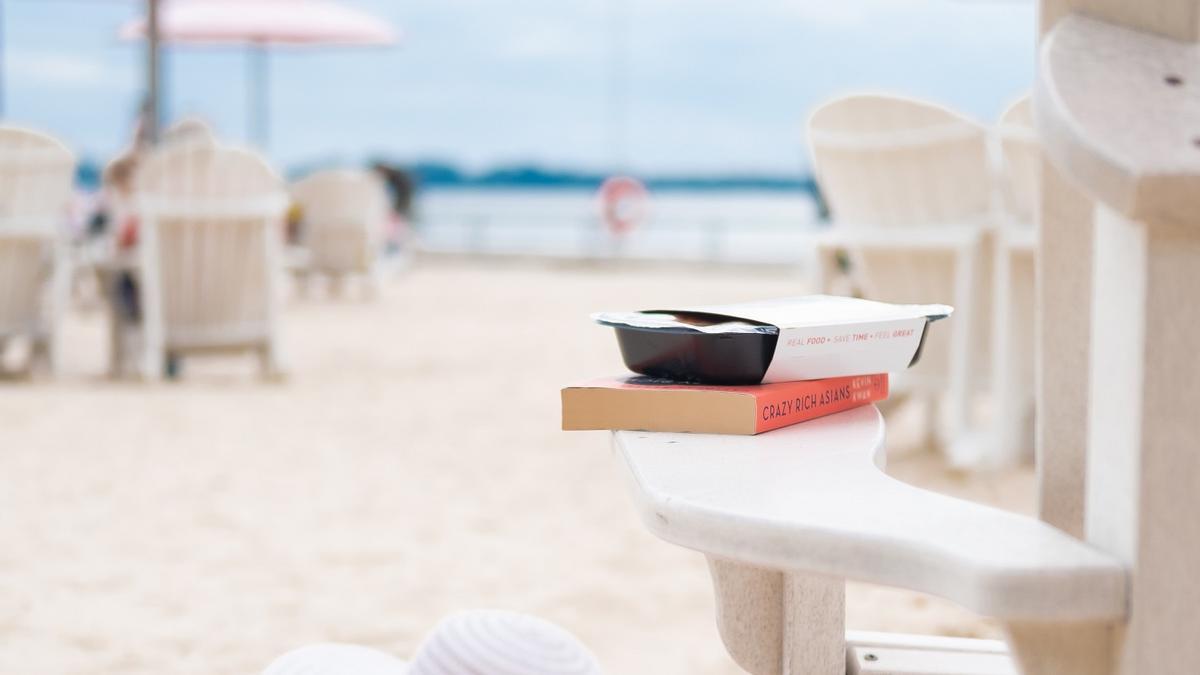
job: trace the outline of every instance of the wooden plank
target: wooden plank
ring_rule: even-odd
[[[895,649],[918,649],[949,652],[964,652],[998,654],[1003,655],[1008,653],[1008,649],[1004,642],[1000,640],[954,637],[935,635],[913,634],[854,630],[848,630],[846,634],[847,644],[859,647],[877,647]]]
[[[852,646],[848,651],[847,675],[1019,675],[1010,657],[1004,654],[977,653],[956,651],[946,652],[934,650],[857,647]]]
[[[1065,178],[1043,152],[1036,263],[1035,380],[1035,446],[1038,486],[1039,518],[1076,537],[1083,537],[1088,406],[1091,280],[1092,200]],[[1043,36],[1080,0],[1042,0],[1040,26]],[[1042,104],[1035,90],[1034,114]]]
[[[1200,324],[1200,309],[1193,294],[1200,281],[1200,228],[1126,221],[1116,214],[1105,210],[1097,222],[1097,250],[1114,278],[1104,286],[1098,286],[1096,308],[1099,329],[1094,354],[1092,469],[1089,473],[1088,539],[1119,556],[1132,568],[1131,615],[1126,629],[1119,635],[1118,670],[1121,674],[1183,672],[1181,664],[1200,664],[1200,620],[1195,610],[1200,603],[1200,586],[1195,579],[1195,570],[1200,569],[1200,524],[1182,514],[1195,512],[1200,493],[1200,456],[1194,450],[1200,423],[1195,411],[1200,399],[1200,362],[1195,355],[1195,330]]]
[[[1092,202],[1043,158],[1042,196],[1043,204],[1039,246],[1036,258],[1036,296],[1035,397],[1036,401],[1035,450],[1037,459],[1039,518],[1071,535],[1082,538],[1084,529],[1086,457],[1088,409],[1091,280]]]
[[[1002,641],[950,637],[847,631],[847,675],[1017,675],[1017,670]]]

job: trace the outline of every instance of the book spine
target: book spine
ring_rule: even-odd
[[[840,412],[885,399],[888,394],[888,374],[869,375],[815,380],[810,382],[811,387],[800,392],[790,392],[785,396],[764,396],[759,398],[756,413],[756,433],[761,433],[835,413]]]

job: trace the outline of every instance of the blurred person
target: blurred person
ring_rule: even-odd
[[[378,161],[371,164],[371,169],[383,178],[390,197],[390,216],[386,235],[388,252],[400,251],[411,235],[411,228],[413,205],[416,188],[415,181],[409,172],[400,167]]]
[[[138,230],[137,216],[133,207],[135,175],[140,153],[131,148],[113,160],[105,170],[101,194],[101,217],[108,235],[112,237],[112,249],[115,256],[130,252],[137,246]],[[113,288],[108,289],[114,300],[114,306],[119,309],[119,315],[124,321],[135,323],[140,321],[140,308],[136,278],[129,272],[121,271],[113,279]]]
[[[110,238],[110,250],[114,257],[131,253],[136,247],[138,239],[138,220],[134,204],[134,197],[137,168],[141,158],[154,144],[150,136],[148,118],[150,107],[147,99],[139,108],[129,145],[110,162],[103,172],[97,211],[92,221],[94,234]],[[114,319],[129,324],[139,323],[141,319],[140,299],[137,280],[132,271],[118,270],[107,281],[104,292],[109,295],[114,311]]]

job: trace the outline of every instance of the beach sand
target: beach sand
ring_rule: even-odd
[[[564,625],[593,649],[609,674],[710,675],[740,673],[725,654],[715,628],[710,583],[702,555],[657,540],[639,525],[610,452],[607,433],[558,431],[558,390],[564,383],[623,370],[611,332],[588,323],[589,311],[789,295],[805,291],[805,279],[796,271],[713,270],[431,260],[386,283],[378,300],[289,299],[284,320],[291,375],[284,383],[263,383],[249,358],[188,361],[182,382],[147,385],[103,379],[104,325],[98,312],[75,312],[67,329],[69,361],[60,381],[0,382],[0,599],[0,673],[7,675],[254,675],[279,653],[315,640],[361,643],[407,657],[439,617],[461,608],[496,607],[535,613]],[[980,477],[947,472],[936,456],[904,439],[920,437],[915,414],[900,409],[891,434],[890,471],[904,480],[1027,513],[1033,504],[1033,478],[1028,468]],[[851,583],[847,597],[850,628],[995,637],[997,627],[937,599]]]

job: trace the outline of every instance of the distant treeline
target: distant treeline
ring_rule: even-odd
[[[503,166],[480,172],[468,172],[451,163],[435,162],[420,162],[412,163],[383,161],[387,164],[405,169],[413,176],[418,188],[567,189],[596,190],[609,175],[604,173],[550,168],[533,165],[519,165]],[[676,174],[636,175],[652,190],[737,190],[798,191],[817,196],[815,182],[810,175],[798,172],[794,175],[740,173],[693,175]],[[87,159],[80,163],[77,174],[77,182],[82,188],[95,189],[100,184],[101,165]],[[298,176],[336,162],[326,162],[294,167],[286,173],[290,176]]]
[[[421,162],[405,166],[421,186],[436,188],[568,188],[594,190],[608,177],[607,173],[550,168],[532,165],[503,166],[477,173],[467,172],[452,164]],[[734,174],[681,175],[677,174],[637,175],[651,190],[767,190],[815,192],[815,183],[811,176],[804,174],[788,175],[738,173]]]

